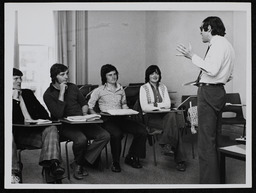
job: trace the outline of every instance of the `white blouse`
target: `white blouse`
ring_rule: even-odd
[[[171,101],[169,96],[167,87],[164,84],[160,83],[158,89],[160,94],[162,98],[162,102],[158,103],[157,102],[157,107],[154,106],[155,101],[154,96],[153,90],[152,89],[150,83],[146,83],[140,87],[140,91],[139,95],[140,99],[140,104],[143,111],[146,112],[159,109],[162,108],[170,108],[171,106]]]

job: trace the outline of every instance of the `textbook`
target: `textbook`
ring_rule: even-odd
[[[97,114],[89,114],[89,115],[73,116],[69,116],[66,118],[65,118],[66,120],[75,122],[79,121],[83,122],[84,121],[92,121],[97,120],[101,118],[101,115]]]
[[[48,124],[53,122],[47,119],[38,119],[36,120],[27,120],[25,121],[27,125],[28,124]]]
[[[102,113],[105,113],[103,114],[116,115],[134,115],[139,113],[139,112],[132,109],[111,109],[113,110],[108,110]]]

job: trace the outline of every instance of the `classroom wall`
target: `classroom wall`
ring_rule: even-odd
[[[242,99],[242,103],[246,104],[246,84],[245,80],[246,74],[246,36],[240,34],[246,34],[246,12],[220,11],[216,12],[210,11],[98,11],[88,11],[88,47],[89,83],[100,84],[100,68],[103,64],[110,63],[114,64],[118,68],[120,75],[120,82],[124,85],[133,82],[144,82],[144,73],[146,68],[150,65],[155,64],[159,66],[162,72],[162,82],[165,83],[171,93],[171,98],[174,103],[179,104],[182,95],[196,94],[197,88],[192,86],[182,86],[182,84],[196,79],[200,70],[187,59],[176,55],[176,48],[177,44],[182,43],[187,46],[190,43],[194,52],[203,58],[207,48],[207,44],[202,43],[199,27],[204,19],[208,16],[219,16],[224,22],[226,29],[226,37],[233,45],[236,52],[237,59],[235,64],[234,79],[225,86],[227,92],[239,92]]]
[[[140,73],[144,72],[145,66],[145,12],[137,11],[88,11],[88,69],[89,73],[88,78],[88,82],[94,84],[101,84],[100,71],[101,66],[108,63],[113,64],[119,72],[119,82],[123,85],[133,82],[143,82],[145,77]]]

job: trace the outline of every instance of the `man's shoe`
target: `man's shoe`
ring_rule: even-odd
[[[125,161],[125,163],[133,167],[134,168],[138,168],[136,169],[142,168],[142,166],[139,161],[139,160],[140,159],[133,156],[128,156],[130,155],[126,156]]]
[[[21,181],[19,176],[14,174],[12,174],[11,179],[11,183],[14,184],[19,184]]]
[[[119,162],[113,162],[111,169],[113,172],[121,172],[121,168]]]
[[[87,171],[85,166],[82,167],[83,172],[82,175],[84,176],[88,176],[89,174]]]
[[[58,181],[63,181],[61,180],[67,177],[63,175],[53,175],[53,174],[50,167],[43,167],[43,174],[45,182],[50,184],[54,184]]]
[[[182,171],[182,172],[186,171],[186,166],[185,162],[181,161],[183,162],[179,162],[176,167],[176,168],[178,171]]]
[[[175,149],[169,144],[165,144],[162,148],[162,154],[168,156],[174,156],[175,153]]]
[[[79,166],[76,162],[74,162],[70,165],[73,170],[73,177],[78,180],[82,180],[84,178],[83,175],[83,168],[80,164]]]
[[[55,176],[60,176],[64,174],[65,173],[65,169],[60,166],[58,162],[53,162],[53,163],[50,167],[51,173]]]

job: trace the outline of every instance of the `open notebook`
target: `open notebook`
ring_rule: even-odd
[[[75,122],[79,121],[83,122],[84,121],[92,121],[97,120],[101,118],[101,115],[97,114],[88,114],[90,115],[75,116],[69,116],[66,118],[65,118],[66,120]]]
[[[48,124],[53,122],[47,119],[38,119],[36,120],[27,120],[25,121],[27,125],[28,124]]]
[[[108,110],[102,113],[105,113],[103,114],[118,115],[134,115],[139,113],[139,112],[132,109],[111,109],[113,110]]]

